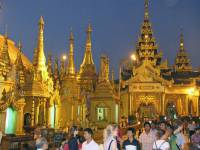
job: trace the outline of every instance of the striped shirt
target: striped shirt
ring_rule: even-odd
[[[151,131],[147,134],[145,131],[140,135],[139,140],[139,141],[142,145],[142,150],[152,150],[153,148],[153,144],[156,140],[155,134]]]

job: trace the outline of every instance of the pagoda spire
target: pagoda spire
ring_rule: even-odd
[[[42,16],[41,15],[38,25],[39,30],[38,33],[38,40],[37,47],[34,52],[34,56],[33,63],[36,73],[37,75],[37,73],[41,72],[41,76],[43,80],[46,80],[48,75],[46,64],[46,58],[44,52],[44,21]]]
[[[19,41],[18,46],[19,51],[18,52],[17,57],[15,61],[16,69],[17,73],[16,71],[16,76],[18,76],[18,82],[20,86],[24,84],[25,80],[24,66],[23,63],[21,55],[22,55],[22,46],[21,41]]]
[[[48,55],[47,69],[47,70],[50,78],[51,76],[52,78],[53,74],[52,61],[52,54],[50,52]]]
[[[60,77],[61,81],[65,76],[66,72],[65,66],[66,62],[64,58],[62,56],[60,59]]]
[[[19,41],[18,45],[19,53],[18,51],[17,57],[15,63],[17,65],[20,67],[24,66],[23,65],[23,62],[21,57],[22,51],[22,46],[21,41]]]
[[[145,0],[144,11],[144,20],[141,27],[140,31],[140,35],[138,41],[136,45],[136,49],[138,60],[141,63],[146,62],[146,64],[150,64],[153,66],[159,66],[161,62],[162,54],[161,52],[158,52],[158,46],[155,39],[153,35],[153,31],[151,23],[149,19],[149,0]]]
[[[107,56],[103,55],[100,57],[100,68],[99,77],[99,81],[109,81],[109,60]]]
[[[69,45],[69,52],[68,61],[66,73],[67,75],[71,75],[74,76],[75,75],[75,71],[74,56],[74,36],[72,31],[70,32]]]
[[[10,65],[11,61],[10,63],[10,58],[8,50],[8,39],[7,30],[5,33],[3,46],[1,51],[0,52],[0,62],[2,62],[4,64],[5,68],[10,68]]]
[[[91,51],[92,47],[91,36],[92,31],[92,27],[90,23],[89,23],[88,27],[86,31],[87,37],[85,47],[85,52],[83,61],[82,65],[93,64],[94,64],[94,62],[92,56],[92,49]]]
[[[87,37],[85,47],[85,52],[84,56],[83,61],[80,68],[80,74],[83,75],[83,74],[85,75],[89,75],[93,76],[96,75],[96,70],[92,56],[92,45],[91,38],[92,28],[91,24],[89,24],[86,31]]]
[[[54,81],[60,80],[59,79],[59,70],[58,61],[58,57],[56,55],[54,62]]]
[[[145,0],[145,8],[144,19],[147,20],[149,19],[149,13],[148,9],[149,5],[149,0]]]
[[[184,39],[183,32],[181,31],[180,37],[180,41],[179,50],[176,57],[175,62],[175,70],[178,71],[182,72],[187,71],[192,71],[192,68],[190,60],[188,57],[188,55],[186,51],[185,52]]]
[[[184,44],[184,39],[183,32],[181,32],[180,37],[180,49],[179,47],[180,51],[185,51]]]

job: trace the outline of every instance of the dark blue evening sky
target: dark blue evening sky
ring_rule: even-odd
[[[82,61],[84,52],[84,48],[86,36],[85,32],[88,22],[91,22],[93,27],[93,33],[92,37],[93,43],[93,47],[92,51],[94,60],[97,67],[99,66],[99,56],[102,54],[106,54],[110,57],[111,65],[110,63],[111,69],[113,66],[116,72],[118,68],[119,61],[133,52],[139,33],[140,26],[143,20],[144,4],[144,0],[1,0],[2,8],[0,12],[0,33],[3,34],[5,29],[5,25],[7,24],[8,28],[9,37],[15,41],[21,40],[23,44],[23,51],[32,61],[33,51],[37,44],[37,35],[38,29],[37,24],[40,16],[43,15],[45,22],[45,51],[46,55],[50,50],[54,54],[59,56],[64,53],[67,53],[68,47],[68,40],[70,29],[72,26],[75,37],[75,57],[76,69],[79,69],[79,66]],[[176,53],[178,49],[180,30],[182,26],[184,33],[186,50],[190,55],[191,60],[194,67],[199,67],[200,47],[200,0],[150,0],[150,18],[153,25],[154,35],[159,45],[159,48],[163,50],[164,54],[164,58],[168,58],[172,66]]]

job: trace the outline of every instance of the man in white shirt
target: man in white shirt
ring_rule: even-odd
[[[93,133],[92,129],[91,128],[88,128],[84,129],[84,137],[86,140],[82,145],[82,150],[99,150],[99,148],[98,144],[94,141],[92,137]]]

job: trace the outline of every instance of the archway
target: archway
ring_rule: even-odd
[[[111,120],[110,119],[111,111],[110,113],[110,108],[107,106],[103,104],[100,104],[96,106],[96,115],[97,119],[96,117],[97,121],[102,122],[110,122]]]
[[[143,103],[142,102],[139,106],[138,111],[140,119],[141,118],[151,119],[155,117],[156,117],[156,111],[155,107],[153,103],[147,103],[149,104]]]
[[[17,119],[16,121],[17,114],[16,110],[14,108],[10,107],[8,107],[6,111],[6,118],[5,133],[8,134],[15,134],[16,129],[16,125]]]

